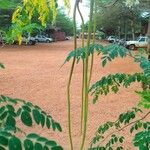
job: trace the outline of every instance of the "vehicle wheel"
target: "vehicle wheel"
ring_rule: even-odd
[[[129,49],[132,50],[136,49],[135,48],[135,45],[131,44],[130,46],[129,44]]]
[[[31,45],[32,45],[32,41],[29,41],[28,44]]]
[[[46,40],[46,43],[50,43],[50,40]]]
[[[114,40],[110,40],[109,43],[114,43]]]
[[[35,45],[36,43],[36,41],[32,41],[31,45]]]

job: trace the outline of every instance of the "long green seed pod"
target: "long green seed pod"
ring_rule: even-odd
[[[71,67],[69,78],[67,86],[67,102],[68,110],[67,108],[68,112],[68,124],[69,140],[71,148],[71,150],[73,150],[73,145],[72,134],[71,119],[71,100],[70,96],[71,97],[70,93],[70,89],[72,78],[73,73],[76,59],[74,56],[73,61]],[[76,30],[76,12],[77,6],[79,2],[79,0],[76,0],[74,7],[73,19],[74,21],[74,47],[75,51],[77,47]]]
[[[88,89],[89,91],[88,84],[88,80],[89,82],[88,77],[88,55],[90,43],[91,34],[92,20],[93,14],[94,0],[91,0],[90,3],[90,16],[89,23],[88,32],[87,47],[86,52],[85,67],[85,72],[84,76],[85,74],[84,80],[85,78],[84,84],[85,84],[84,88],[85,86],[84,91],[85,97],[84,112],[84,124],[83,135],[81,143],[80,150],[83,150],[86,137],[87,126],[88,114]]]
[[[96,35],[96,31],[97,19],[97,3],[95,0],[94,7],[95,11],[94,12],[94,21],[93,34],[93,44],[95,44]],[[94,58],[94,54],[92,54],[91,59],[90,73],[89,78],[89,83],[88,83],[90,87],[91,77],[92,79],[93,66]]]
[[[85,70],[84,72],[85,68],[85,61],[83,58],[83,70],[82,85],[82,95],[81,110],[81,123],[80,121],[81,126],[80,131],[82,136],[83,124],[83,116],[84,102],[84,77],[85,75],[84,74]],[[79,4],[77,7],[79,14],[81,18],[82,24],[82,46],[84,49],[84,42],[85,44],[84,35],[84,30],[85,32],[84,25],[84,19],[79,7]]]

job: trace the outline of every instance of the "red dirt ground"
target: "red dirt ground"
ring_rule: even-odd
[[[65,150],[69,150],[67,126],[66,96],[66,87],[70,66],[71,64],[69,63],[65,65],[60,70],[60,67],[64,61],[69,51],[73,49],[72,41],[64,41],[66,42],[61,42],[46,44],[39,44],[35,46],[7,46],[0,49],[0,61],[4,63],[6,67],[6,69],[0,71],[0,89],[1,93],[12,97],[24,99],[32,102],[33,104],[38,105],[47,112],[51,114],[55,120],[59,121],[63,129],[63,133],[55,133],[39,127],[38,128],[34,126],[34,130],[42,135],[47,137],[56,139],[57,142],[64,147]],[[115,119],[120,113],[125,111],[134,106],[138,103],[138,98],[134,92],[136,90],[140,89],[140,85],[134,84],[128,89],[121,89],[117,95],[113,94],[109,94],[107,97],[102,96],[100,100],[94,106],[90,98],[89,105],[90,103],[89,112],[88,130],[87,132],[86,149],[98,126],[104,122]],[[73,77],[72,96],[72,111],[73,131],[74,149],[79,150],[80,136],[80,117],[81,95],[80,97],[82,70],[82,66],[79,62],[75,69],[75,72]],[[134,63],[131,58],[121,59],[116,59],[112,64],[108,64],[106,68],[102,68],[100,62],[100,58],[96,57],[94,64],[94,71],[92,80],[92,84],[102,76],[112,73],[122,72],[129,73],[134,73],[140,70],[137,64]],[[128,140],[125,144],[125,149],[130,150],[134,150],[130,143],[130,136],[127,136]],[[29,132],[33,132],[33,128],[27,131]]]

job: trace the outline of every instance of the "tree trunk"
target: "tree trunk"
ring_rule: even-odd
[[[148,37],[148,47],[147,48],[148,56],[149,62],[150,60],[150,18],[149,16],[148,29],[147,35]]]
[[[127,22],[125,17],[124,24],[124,39],[127,40]]]
[[[131,26],[132,36],[132,40],[135,40],[135,33],[134,24],[134,20],[131,20]]]
[[[118,33],[118,36],[120,40],[121,38],[121,23],[119,19]]]

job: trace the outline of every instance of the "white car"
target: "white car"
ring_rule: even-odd
[[[22,43],[24,43],[28,45],[35,45],[36,43],[36,41],[34,37],[27,37],[29,38],[23,37],[22,39]]]
[[[49,38],[45,36],[41,35],[37,35],[35,38],[36,42],[44,42],[48,43],[53,42],[53,38]]]
[[[72,38],[70,36],[66,36],[65,39],[66,40],[70,40]]]
[[[106,39],[111,43],[114,43],[118,41],[118,39],[114,36],[110,36]]]
[[[35,45],[36,43],[36,41],[34,37],[27,37],[23,36],[22,39],[22,40],[21,44],[30,45]],[[12,43],[14,44],[18,44],[19,42],[20,41],[16,40]]]
[[[134,50],[136,48],[144,48],[148,46],[148,37],[139,37],[137,40],[133,41],[126,41],[125,46],[127,48],[131,50]]]

